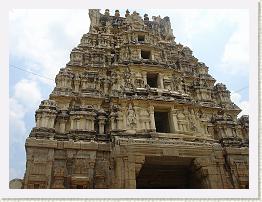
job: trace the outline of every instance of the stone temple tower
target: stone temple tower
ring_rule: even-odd
[[[56,85],[48,100],[43,100],[35,114],[36,125],[32,130],[25,143],[26,151],[26,169],[23,181],[23,188],[28,189],[46,188],[77,189],[104,188],[248,188],[248,132],[249,128],[248,116],[237,117],[241,110],[230,100],[230,93],[224,84],[219,83],[215,84],[215,80],[208,72],[208,67],[193,56],[190,48],[176,43],[169,17],[154,17],[151,21],[146,13],[142,18],[139,13],[126,11],[125,17],[121,17],[118,10],[111,16],[108,8],[103,15],[98,9],[89,9],[90,29],[88,33],[84,34],[79,45],[72,50],[69,61],[65,68],[61,68],[55,79]]]

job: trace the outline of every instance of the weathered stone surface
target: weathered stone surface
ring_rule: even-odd
[[[12,180],[9,182],[9,188],[12,189],[21,189],[23,185],[23,180],[22,179],[18,179],[16,178]]]
[[[26,141],[27,164],[22,188],[185,188],[248,188],[248,133],[249,127],[247,115],[237,119],[240,109],[230,100],[230,93],[224,84],[219,83],[215,85],[215,80],[208,72],[208,67],[193,56],[191,49],[175,42],[169,18],[154,17],[151,22],[147,14],[142,18],[139,13],[126,11],[125,17],[121,17],[117,9],[112,17],[108,8],[103,15],[99,9],[90,9],[89,14],[91,23],[89,32],[84,34],[79,45],[71,51],[69,64],[60,70],[55,79],[56,85],[48,100],[42,101],[36,113],[36,124]]]

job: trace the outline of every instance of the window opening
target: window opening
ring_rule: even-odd
[[[150,59],[151,55],[151,52],[149,51],[141,50],[141,58],[144,59]]]
[[[155,112],[154,114],[155,120],[156,132],[164,133],[168,133],[170,132],[169,119],[168,112]]]
[[[138,42],[144,42],[145,40],[145,35],[138,35]]]
[[[152,88],[157,88],[158,86],[157,82],[158,80],[158,74],[150,73],[148,73],[147,76],[147,84]]]

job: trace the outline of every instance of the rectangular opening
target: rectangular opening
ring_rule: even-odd
[[[144,42],[145,40],[145,35],[138,35],[138,42]]]
[[[169,113],[167,112],[159,112],[155,111],[154,114],[156,130],[156,132],[165,133],[170,133],[169,117]]]
[[[79,189],[84,189],[84,186],[82,185],[77,185],[76,188]]]
[[[146,156],[144,163],[141,168],[139,173],[136,177],[136,188],[139,189],[206,189],[210,187],[205,182],[206,178],[199,178],[199,174],[204,171],[197,166],[194,165],[194,159],[186,157],[165,156]]]
[[[144,59],[150,59],[151,55],[151,51],[141,50],[141,58]]]
[[[34,189],[39,189],[40,187],[40,185],[38,184],[34,184]]]
[[[147,84],[152,88],[157,88],[158,86],[158,74],[154,73],[148,73],[147,76]]]

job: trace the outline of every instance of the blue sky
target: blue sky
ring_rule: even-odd
[[[25,154],[24,143],[30,132],[31,128],[35,126],[34,118],[36,110],[42,99],[47,99],[55,85],[54,79],[60,68],[63,68],[69,60],[70,51],[78,45],[83,34],[88,32],[89,28],[89,23],[88,10],[11,10],[9,17],[9,27],[10,51],[9,55],[10,71],[9,69],[10,111],[9,117],[10,123],[10,179],[17,177],[22,179],[25,169]],[[209,68],[209,72],[217,81],[225,84],[231,92],[231,99],[244,111],[240,114],[248,114],[248,107],[249,99],[248,95],[249,69],[250,63],[249,58],[249,15],[248,10],[241,9],[223,10],[208,9],[204,10],[195,9],[163,10],[150,9],[146,10],[140,9],[136,9],[142,17],[146,12],[150,17],[159,15],[162,17],[169,16],[170,18],[174,35],[176,37],[175,41],[191,48],[195,57],[206,64]],[[46,79],[15,68],[11,65],[42,75],[51,79]],[[120,9],[121,16],[125,15],[125,9]],[[112,15],[115,9],[110,9]],[[128,9],[132,12],[135,9]],[[105,9],[101,9],[102,14]]]

